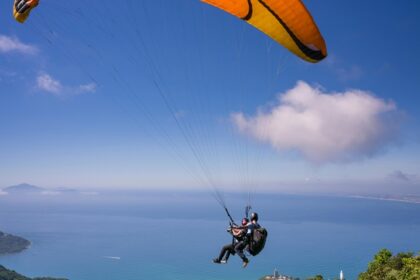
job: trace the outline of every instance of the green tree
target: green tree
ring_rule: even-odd
[[[306,279],[308,280],[323,280],[324,279],[322,275],[316,275],[316,276]]]
[[[359,280],[416,280],[420,279],[420,256],[414,256],[414,254],[410,252],[404,253],[398,253],[397,255],[393,256],[391,252],[386,249],[382,249],[375,255],[373,260],[369,263],[367,271],[359,274]]]
[[[410,258],[406,258],[402,259],[403,265],[402,269],[399,274],[400,279],[409,280],[416,280],[420,279],[420,257],[418,254],[418,256]]]

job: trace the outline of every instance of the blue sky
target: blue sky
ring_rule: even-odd
[[[310,64],[300,60],[247,24],[197,0],[169,1],[98,1],[88,6],[83,1],[75,0],[70,2],[43,0],[23,26],[14,21],[11,14],[11,1],[0,2],[0,187],[25,181],[44,186],[84,187],[189,188],[206,189],[210,183],[225,188],[248,188],[292,192],[367,193],[420,194],[420,152],[419,117],[420,59],[417,54],[420,44],[419,4],[414,0],[397,5],[391,1],[377,3],[362,1],[305,1],[326,40],[329,56],[319,64]]]

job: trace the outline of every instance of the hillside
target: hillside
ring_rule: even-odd
[[[394,255],[388,249],[383,249],[375,255],[373,260],[368,265],[367,271],[360,274],[358,280],[385,279],[395,279],[416,280],[420,279],[420,255],[416,255],[410,252],[405,252]]]
[[[30,242],[24,238],[5,233],[4,233],[0,231],[0,254],[4,254],[17,253],[22,251],[26,249],[30,246]]]
[[[61,278],[41,277],[32,278],[26,277],[12,270],[9,270],[1,265],[0,266],[0,280],[67,280],[69,279]]]

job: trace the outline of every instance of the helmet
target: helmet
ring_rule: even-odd
[[[249,222],[248,218],[243,218],[242,221],[242,225],[244,226],[248,224]]]
[[[252,214],[251,212],[250,219],[252,221],[258,221],[258,214],[254,212]]]

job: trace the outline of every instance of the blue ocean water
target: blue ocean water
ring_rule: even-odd
[[[74,194],[51,196],[0,196],[0,230],[23,236],[33,242],[30,249],[18,254],[0,256],[0,264],[29,276],[62,276],[74,280],[80,280],[197,279],[208,280],[212,279],[255,280],[277,268],[281,273],[303,278],[322,273],[326,278],[334,279],[342,269],[347,279],[356,279],[359,272],[363,271],[375,252],[385,247],[395,251],[420,251],[420,205],[396,202],[349,198],[285,195],[261,195],[254,197],[253,207],[261,215],[261,223],[270,230],[266,248],[260,256],[252,259],[248,268],[243,269],[237,256],[232,257],[228,265],[216,265],[210,262],[219,252],[221,246],[231,241],[226,229],[228,224],[223,211],[210,195],[199,193],[132,192],[127,194],[109,194],[87,195]],[[236,218],[241,219],[244,199],[234,194],[226,195],[226,200]]]

